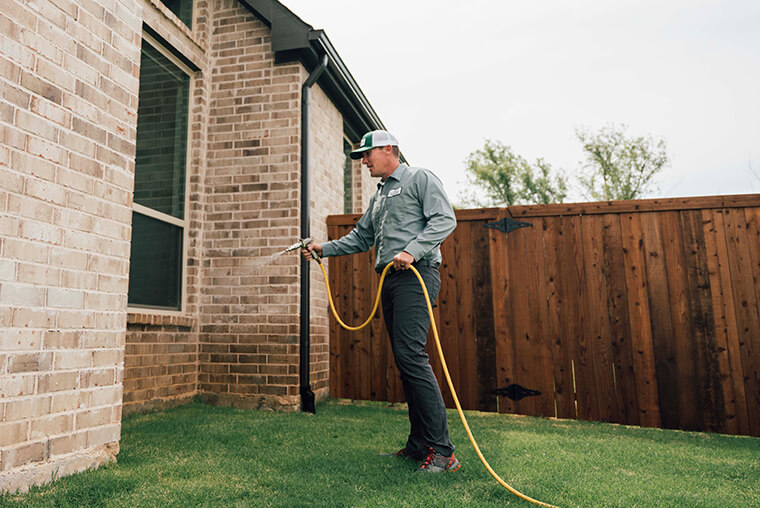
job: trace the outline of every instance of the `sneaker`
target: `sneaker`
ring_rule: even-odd
[[[430,447],[428,454],[416,472],[430,473],[451,472],[457,471],[462,466],[453,454],[449,457],[439,454]]]
[[[385,456],[392,456],[409,459],[419,461],[423,460],[414,456],[408,451],[406,447],[396,452],[390,453],[381,453],[378,455]]]

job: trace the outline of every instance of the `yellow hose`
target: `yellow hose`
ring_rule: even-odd
[[[556,506],[536,500],[519,492],[508,484],[493,470],[481,452],[479,447],[474,438],[460,404],[447,367],[440,341],[435,320],[432,306],[426,286],[420,274],[414,266],[409,266],[419,281],[423,291],[427,305],[437,349],[445,376],[459,415],[471,443],[482,463],[493,478],[511,493],[527,501],[537,505],[552,508],[557,508]],[[331,310],[338,323],[346,330],[357,331],[368,325],[376,313],[380,300],[382,287],[387,273],[393,263],[388,263],[382,272],[374,305],[370,315],[364,323],[358,326],[349,326],[341,320],[335,308],[325,269],[321,262],[319,263],[325,283]]]

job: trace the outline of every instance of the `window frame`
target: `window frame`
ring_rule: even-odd
[[[170,215],[139,204],[133,201],[132,206],[132,211],[163,222],[182,228],[182,240],[180,293],[180,309],[156,306],[135,304],[128,301],[127,312],[132,313],[170,315],[185,316],[187,306],[187,291],[188,249],[189,233],[188,228],[190,209],[189,190],[192,147],[192,121],[193,98],[196,82],[196,72],[191,69],[177,58],[173,53],[143,30],[142,35],[143,41],[149,44],[189,77],[188,94],[187,119],[184,190],[184,210],[182,219]]]

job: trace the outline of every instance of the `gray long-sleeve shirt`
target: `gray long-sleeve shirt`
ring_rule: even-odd
[[[440,245],[456,227],[455,214],[439,179],[429,170],[408,166],[402,162],[385,181],[378,182],[378,190],[370,199],[368,208],[351,232],[339,239],[322,243],[322,256],[329,257],[368,251],[374,244],[376,259],[375,269],[379,272],[400,252],[405,251],[412,255],[416,261],[425,260],[438,265],[441,261]]]

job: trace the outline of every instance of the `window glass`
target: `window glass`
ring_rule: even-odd
[[[175,309],[180,309],[182,261],[182,228],[144,215],[133,211],[132,236],[128,300],[130,304]]]
[[[193,0],[161,0],[183,23],[189,27],[192,27],[192,16]]]
[[[189,86],[190,77],[150,44],[144,42],[141,63],[137,131],[137,143],[134,202],[178,218],[184,218],[185,198],[185,172],[187,145]]]
[[[185,193],[190,76],[154,46],[155,42],[146,35],[142,47],[137,128],[134,202],[130,264],[128,303],[132,306],[182,310],[183,242],[185,223]]]

